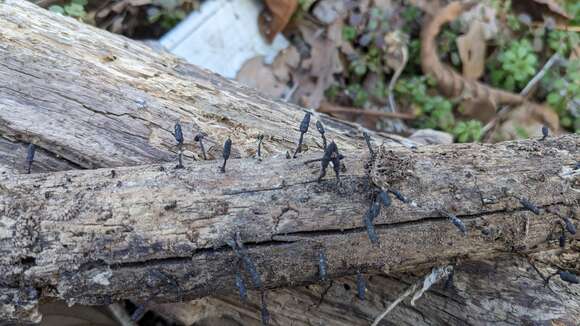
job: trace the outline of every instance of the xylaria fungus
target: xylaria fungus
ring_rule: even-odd
[[[541,139],[542,141],[546,139],[549,135],[549,130],[548,126],[544,125],[543,125],[541,130],[542,132],[543,138]]]
[[[322,281],[326,281],[327,279],[327,260],[323,249],[319,253],[319,262],[318,266],[319,268],[319,272],[320,280]]]
[[[383,205],[386,208],[390,207],[391,203],[392,202],[390,197],[386,191],[382,190],[379,193],[378,197],[380,201]]]
[[[298,145],[292,158],[296,158],[296,156],[302,149],[303,137],[305,133],[307,133],[309,127],[311,114],[310,112],[306,112],[306,113],[301,123],[299,128],[300,134]]]
[[[177,143],[179,153],[178,156],[178,163],[177,168],[183,168],[182,155],[183,151],[182,150],[184,139],[181,126],[177,121],[174,127],[174,137]]]
[[[338,153],[338,149],[336,144],[333,140],[325,149],[323,156],[320,160],[321,162],[321,169],[320,174],[318,178],[319,183],[326,174],[326,170],[330,162],[332,162],[337,179],[339,179],[340,165],[340,161],[345,157]]]
[[[224,161],[222,166],[221,168],[221,172],[224,173],[225,173],[226,164],[228,159],[229,159],[231,152],[231,148],[232,142],[230,138],[229,138],[225,141],[223,149],[223,157]]]
[[[356,277],[357,291],[357,295],[359,299],[364,301],[365,300],[366,288],[366,281],[363,275],[360,271],[358,271]]]
[[[523,197],[519,199],[520,202],[524,208],[532,212],[537,215],[541,214],[540,213],[540,211],[538,207],[532,203],[526,198]]]
[[[262,288],[262,284],[260,276],[253,262],[250,258],[246,249],[243,245],[241,238],[239,233],[236,233],[235,238],[226,240],[226,242],[234,251],[236,255],[241,261],[243,265],[246,270],[250,275],[254,287],[258,288]]]
[[[367,230],[368,236],[370,240],[373,245],[378,245],[379,243],[379,239],[377,234],[376,233],[373,223],[374,219],[379,215],[380,211],[380,205],[377,201],[373,201],[369,210],[365,213],[364,218],[364,222]]]
[[[269,325],[270,315],[270,314],[267,308],[266,301],[266,295],[264,291],[262,291],[261,294],[261,310],[260,308],[261,315],[261,319],[262,325]]]
[[[132,313],[131,318],[131,319],[133,322],[137,322],[142,319],[146,311],[145,310],[145,305],[143,304],[139,304],[136,308],[136,310]]]
[[[247,291],[241,272],[238,270],[235,275],[235,284],[239,291],[240,299],[243,302],[245,302],[247,298]]]
[[[572,222],[570,218],[564,217],[564,221],[566,229],[570,234],[575,235],[576,233],[576,228]]]
[[[450,289],[453,285],[454,269],[451,269],[451,270],[448,275],[448,276],[444,285],[444,289]]]
[[[264,136],[264,135],[261,134],[257,136],[258,143],[257,150],[257,157],[260,158],[261,158],[261,147]]]
[[[323,143],[323,149],[325,149],[327,145],[327,141],[325,135],[325,130],[323,125],[319,119],[316,123],[316,126],[318,131],[321,135]]]
[[[36,148],[36,147],[33,143],[29,144],[27,149],[26,164],[26,173],[29,174],[31,173],[31,169],[34,159]]]
[[[563,231],[560,236],[559,239],[559,246],[562,248],[564,248],[566,243],[567,239],[565,232]]]
[[[207,160],[205,149],[203,143],[203,139],[204,139],[206,135],[203,133],[199,133],[195,135],[194,140],[195,142],[199,142],[202,153],[203,159],[206,160]]]
[[[390,189],[389,188],[388,192],[392,193],[398,200],[404,203],[408,204],[410,201],[410,200],[406,198],[403,194],[396,190]]]
[[[577,276],[573,273],[565,271],[558,271],[558,274],[563,281],[573,284],[578,284],[579,282],[579,280]]]
[[[455,215],[445,211],[441,210],[439,210],[439,213],[443,216],[447,217],[462,233],[464,236],[467,235],[467,229],[464,223],[456,216]]]
[[[367,132],[363,132],[363,136],[367,145],[371,158],[372,158],[376,155],[375,154],[372,148],[370,137]]]

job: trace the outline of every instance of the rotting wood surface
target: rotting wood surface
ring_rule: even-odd
[[[318,183],[319,164],[303,165],[312,156],[291,160],[276,157],[261,161],[250,159],[231,160],[225,174],[219,172],[217,160],[201,162],[176,170],[175,163],[127,168],[91,170],[31,175],[4,175],[0,182],[3,217],[2,238],[3,286],[14,289],[31,287],[48,297],[54,296],[77,304],[105,304],[122,299],[173,301],[235,291],[236,254],[225,244],[238,231],[267,288],[319,282],[317,257],[322,250],[327,257],[329,278],[355,274],[357,270],[395,272],[431,267],[471,257],[488,258],[507,252],[532,252],[560,234],[559,215],[570,216],[580,200],[580,195],[571,187],[577,187],[578,177],[569,176],[579,158],[580,135],[571,135],[542,141],[529,140],[488,145],[425,146],[416,150],[381,147],[369,171],[365,167],[365,153],[353,152],[343,161],[347,169],[339,183],[331,176]],[[370,203],[373,185],[396,189],[412,200],[413,204],[394,203],[382,211],[375,224],[381,245],[375,248],[368,239],[362,218]],[[465,237],[441,214],[441,209],[461,217],[469,232]],[[519,200],[507,195],[505,189],[518,197],[527,198],[542,210],[539,216],[523,208]]]

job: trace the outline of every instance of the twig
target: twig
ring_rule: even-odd
[[[396,112],[396,103],[394,97],[394,89],[397,81],[405,67],[407,63],[408,59],[408,53],[406,46],[404,46],[403,48],[402,46],[403,61],[402,63],[393,75],[390,81],[388,88],[389,93],[388,97],[390,109],[391,112]]]
[[[546,74],[551,67],[555,64],[560,64],[565,61],[556,53],[554,53],[542,68],[528,83],[525,87],[520,93],[521,96],[527,97],[531,91],[540,81]],[[497,116],[484,126],[483,131],[483,138],[485,142],[489,141],[492,133],[495,129],[498,123],[499,122],[504,119],[504,115],[506,114],[509,109],[509,106],[503,106],[497,111]]]
[[[362,109],[347,107],[332,106],[326,103],[322,103],[320,107],[317,111],[324,113],[344,113],[362,115],[380,117],[394,118],[398,119],[407,120],[413,120],[417,117],[415,115],[402,113],[398,112],[389,112],[374,110],[370,110]]]
[[[415,301],[419,299],[429,288],[440,280],[447,277],[447,276],[454,268],[450,265],[442,268],[433,268],[430,274],[427,275],[423,280],[416,283],[412,285],[404,292],[380,315],[375,319],[371,326],[377,326],[384,317],[401,302],[407,297],[415,292],[410,304],[414,306]]]

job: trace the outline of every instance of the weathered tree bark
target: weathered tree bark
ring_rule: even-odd
[[[175,169],[175,163],[127,168],[70,171],[35,175],[4,175],[0,183],[4,227],[0,228],[4,286],[15,289],[25,287],[40,288],[43,294],[82,304],[104,304],[128,298],[144,301],[150,298],[173,301],[235,291],[236,255],[226,243],[237,231],[248,244],[249,255],[256,265],[264,286],[270,288],[317,282],[320,278],[318,258],[321,252],[327,256],[327,270],[329,278],[365,271],[400,272],[441,265],[467,257],[491,258],[505,252],[533,252],[549,249],[549,239],[556,239],[561,229],[561,216],[571,216],[580,196],[571,186],[576,186],[575,176],[569,176],[578,158],[580,135],[572,135],[543,141],[531,140],[490,145],[425,146],[415,150],[403,148],[381,149],[367,172],[363,153],[355,152],[343,161],[347,169],[339,183],[332,179],[316,183],[319,166],[305,167],[303,160],[290,160],[275,157],[262,161],[251,159],[232,160],[226,173],[219,172],[217,161],[199,162],[185,169]],[[413,204],[393,203],[376,218],[375,225],[381,245],[377,248],[369,241],[362,217],[371,199],[374,185],[397,189],[413,200]],[[467,225],[468,235],[464,236],[441,214],[440,209],[458,215]],[[521,203],[503,190],[528,199],[543,210],[539,217],[521,207]]]
[[[170,300],[232,291],[234,265],[225,262],[235,255],[223,245],[224,237],[237,228],[241,231],[268,287],[317,281],[317,252],[325,248],[331,277],[354,273],[359,267],[368,272],[383,270],[393,273],[424,268],[451,260],[493,256],[509,251],[534,252],[549,263],[579,270],[576,239],[569,250],[553,252],[557,246],[546,238],[557,233],[557,217],[547,212],[538,218],[520,210],[516,200],[502,197],[501,185],[545,208],[567,208],[578,203],[574,193],[558,190],[564,180],[559,177],[562,167],[571,167],[578,158],[578,138],[572,137],[541,143],[532,141],[488,147],[477,153],[469,145],[457,147],[477,157],[454,153],[450,148],[420,148],[417,152],[395,149],[402,156],[386,155],[377,162],[402,164],[412,174],[393,179],[388,170],[372,176],[376,184],[387,182],[421,204],[420,209],[396,203],[375,220],[384,248],[371,248],[361,221],[369,203],[369,186],[363,166],[365,157],[357,157],[364,145],[355,126],[319,116],[347,159],[342,191],[335,190],[333,180],[315,184],[316,164],[305,168],[300,161],[288,161],[276,156],[294,148],[303,111],[293,106],[268,100],[250,90],[197,69],[167,54],[158,54],[134,42],[43,11],[23,1],[5,1],[0,4],[0,165],[5,173],[2,180],[2,278],[3,316],[34,320],[38,298],[62,297],[70,302],[97,304],[125,297]],[[254,155],[256,134],[266,135],[265,154],[271,157],[258,165],[254,159],[230,161],[227,175],[216,173],[217,162],[187,163],[189,171],[172,170],[174,163],[166,165],[165,173],[152,167],[120,168],[113,179],[110,170],[64,172],[56,175],[13,176],[24,170],[24,143],[33,142],[40,146],[33,172],[124,166],[176,160],[172,129],[178,119],[186,128],[186,157],[200,159],[201,153],[192,136],[196,131],[206,132],[210,159],[219,158],[221,145],[228,135],[234,140],[237,158]],[[327,308],[314,310],[302,306],[319,302],[310,290],[282,290],[301,298],[300,304],[270,307],[275,320],[306,323],[316,316],[326,323],[362,323],[382,308],[383,282],[371,282],[369,296],[376,296],[368,310],[356,312],[329,291]],[[451,305],[453,298],[432,301],[436,313],[423,310],[422,322],[400,314],[400,323],[415,324],[446,321],[445,313],[474,312],[474,318],[457,317],[455,324],[502,320],[516,325],[525,312],[480,317],[483,304]],[[464,216],[471,232],[463,239],[451,224],[434,212],[441,207]],[[551,319],[576,320],[579,305],[547,306],[542,312]],[[542,302],[577,299],[579,294],[563,290],[553,294],[539,290]],[[471,302],[483,302],[499,292],[466,290]],[[307,150],[320,153],[319,137],[306,137]],[[503,276],[517,273],[521,264],[500,269]],[[310,309],[308,314],[290,313],[286,307]],[[237,312],[245,309],[230,298],[228,306]],[[391,280],[393,289],[402,289],[405,283]],[[482,236],[478,232],[487,227],[493,236]],[[264,196],[273,194],[279,196],[264,203]],[[489,281],[494,287],[513,283]],[[527,296],[516,303],[525,308]],[[534,270],[524,275],[537,280]],[[212,304],[224,299],[206,299]],[[378,142],[389,141],[377,134]],[[227,182],[221,189],[216,180]],[[389,137],[405,144],[405,139]],[[516,280],[514,290],[523,284]],[[204,174],[211,179],[195,178]]]

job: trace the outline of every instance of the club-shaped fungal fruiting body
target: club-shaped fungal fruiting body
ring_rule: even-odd
[[[465,237],[467,234],[467,229],[465,225],[462,220],[461,220],[455,215],[443,210],[439,210],[439,213],[443,216],[448,218],[462,233]]]
[[[224,173],[225,173],[226,164],[228,159],[229,159],[231,152],[232,141],[229,137],[225,142],[224,144],[223,151],[223,157],[224,161],[222,166],[221,168],[221,172]]]
[[[26,164],[26,173],[29,174],[31,173],[31,170],[34,159],[35,154],[36,150],[36,147],[33,143],[29,144],[27,149]]]
[[[542,131],[543,138],[541,139],[542,141],[546,139],[549,135],[549,130],[548,126],[544,125],[543,124],[541,132]]]
[[[204,139],[206,135],[203,133],[199,133],[195,135],[194,140],[195,142],[199,142],[200,148],[202,152],[203,159],[206,160],[207,160],[207,158],[205,148],[203,143],[203,139]]]
[[[327,145],[327,141],[325,135],[325,130],[323,125],[319,119],[316,123],[317,130],[318,130],[321,135],[323,143],[323,149],[325,149]]]
[[[366,288],[366,281],[363,274],[359,271],[358,270],[356,277],[357,291],[357,295],[359,299],[364,301],[365,300]]]
[[[302,149],[303,138],[304,134],[308,131],[309,128],[311,113],[307,111],[301,123],[299,128],[300,134],[298,145],[292,158],[296,158],[296,156]]]
[[[257,136],[258,143],[257,148],[257,156],[260,160],[261,158],[261,149],[264,136],[264,135],[261,134]]]
[[[539,215],[540,213],[540,211],[538,207],[527,199],[523,197],[519,199],[520,202],[525,209],[530,211],[534,213],[535,215]]]
[[[182,156],[183,152],[182,150],[184,139],[183,135],[182,128],[179,122],[176,122],[175,126],[174,127],[174,137],[177,143],[179,153],[178,154],[178,163],[177,168],[183,168]]]
[[[371,158],[374,158],[375,154],[372,148],[371,141],[370,137],[367,132],[363,132],[363,136],[364,138],[369,151]]]

